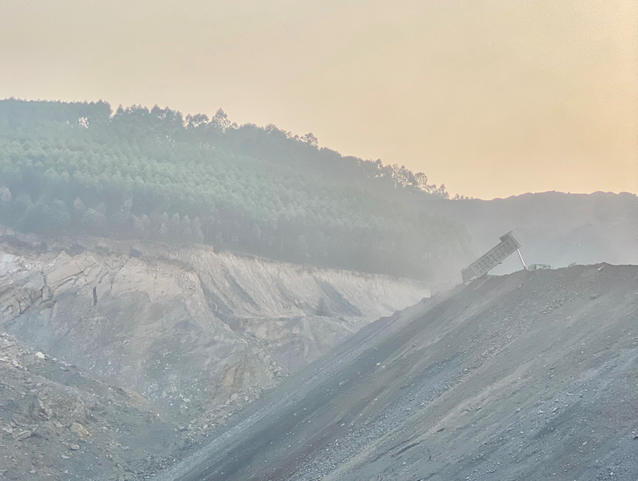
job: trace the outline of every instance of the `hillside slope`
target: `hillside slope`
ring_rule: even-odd
[[[198,455],[164,474],[163,479],[187,481],[202,480],[432,480],[608,479],[631,480],[638,479],[638,388],[638,267],[601,264],[552,271],[520,272],[502,277],[489,277],[424,301],[389,318],[380,319],[286,381]]]
[[[271,126],[263,128],[250,124],[239,126],[230,123],[221,110],[213,120],[201,115],[183,117],[177,110],[133,106],[113,112],[107,103],[28,102],[10,99],[0,101],[0,223],[26,233],[86,235],[159,241],[169,243],[201,243],[287,262],[432,280],[440,277],[469,253],[471,239],[461,224],[405,208],[398,200],[447,196],[444,190],[428,184],[426,174],[351,157],[317,146],[314,136],[297,137]]]

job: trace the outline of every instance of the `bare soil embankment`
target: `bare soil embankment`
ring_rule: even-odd
[[[549,271],[521,272],[502,277],[489,277],[424,301],[389,318],[380,319],[292,377],[234,421],[234,426],[194,457],[165,473],[161,479],[188,481],[201,480],[412,480],[487,480],[555,479],[566,480],[638,480],[638,267],[601,264]]]

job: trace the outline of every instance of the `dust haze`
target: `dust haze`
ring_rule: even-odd
[[[38,2],[9,0],[0,19],[0,480],[204,481],[445,481],[638,479],[638,132],[638,6],[629,0],[562,2],[540,1],[239,1]]]

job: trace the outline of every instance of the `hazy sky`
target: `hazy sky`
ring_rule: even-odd
[[[589,192],[598,190],[638,192],[638,3],[634,0],[435,0],[408,1],[293,0],[236,1],[200,0],[0,0],[0,98],[83,100],[107,100],[114,106],[135,104],[168,106],[186,113],[213,113],[221,106],[233,121],[275,125],[299,135],[312,131],[323,145],[347,154],[401,164],[427,173],[433,182],[446,184],[450,192],[486,198],[546,190]]]

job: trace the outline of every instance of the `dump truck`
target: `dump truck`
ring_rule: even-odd
[[[518,251],[524,268],[526,268],[519,250],[521,244],[511,231],[500,237],[501,242],[477,260],[461,271],[463,282],[467,283],[477,278],[484,276],[491,270],[512,254]]]

